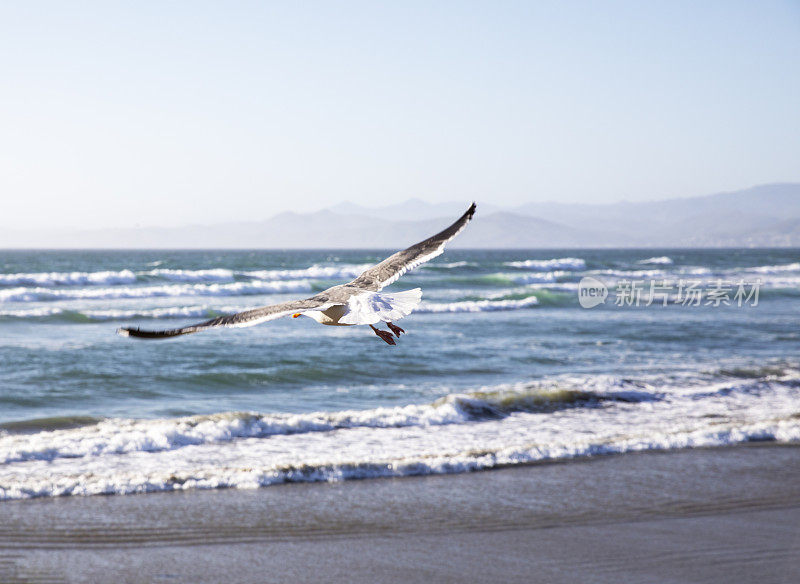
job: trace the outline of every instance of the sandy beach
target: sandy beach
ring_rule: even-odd
[[[800,571],[800,447],[756,444],[737,447],[629,454],[448,476],[431,476],[315,484],[289,484],[254,490],[196,491],[128,496],[50,498],[0,503],[0,582],[281,582],[321,580],[347,582],[793,582]]]

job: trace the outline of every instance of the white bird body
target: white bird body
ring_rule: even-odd
[[[345,304],[335,304],[322,310],[307,310],[292,316],[308,316],[320,324],[332,326],[350,326],[374,324],[398,320],[410,314],[419,304],[421,300],[422,292],[419,287],[408,291],[389,293],[365,292],[351,296]]]
[[[354,325],[339,322],[340,318],[347,313],[347,309],[346,305],[336,304],[324,310],[311,310],[300,313],[296,313],[295,317],[300,316],[305,316],[311,318],[320,324],[332,326],[354,326]]]
[[[382,289],[395,281],[408,271],[442,254],[446,244],[462,231],[472,218],[476,207],[474,203],[457,221],[439,233],[404,250],[398,252],[376,265],[368,269],[357,278],[349,283],[331,287],[310,298],[286,302],[219,317],[204,322],[175,329],[156,331],[149,331],[128,327],[119,328],[117,332],[124,336],[152,339],[168,338],[197,332],[217,327],[248,327],[289,315],[296,317],[304,315],[323,325],[340,326],[369,325],[375,333],[388,344],[395,345],[392,333],[398,338],[404,330],[391,323],[408,315],[421,303],[422,291],[418,288],[401,292],[381,293]],[[373,324],[386,323],[392,332],[377,330]]]

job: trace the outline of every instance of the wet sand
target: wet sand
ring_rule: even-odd
[[[457,475],[370,480],[328,484],[291,484],[250,491],[222,490],[123,496],[27,500],[0,503],[0,582],[457,582],[796,582],[800,569],[800,447],[755,444],[739,447],[631,454]]]

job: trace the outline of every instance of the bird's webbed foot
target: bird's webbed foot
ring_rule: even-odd
[[[396,345],[396,343],[390,332],[377,329],[377,328],[372,325],[369,325],[375,333],[380,338],[390,345]]]
[[[404,329],[396,325],[395,326],[392,322],[388,322],[386,323],[390,330],[394,333],[397,338],[399,338],[401,333],[405,333]]]

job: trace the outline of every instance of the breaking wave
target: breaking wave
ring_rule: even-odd
[[[118,494],[198,488],[250,488],[294,481],[323,481],[438,473],[453,473],[540,461],[645,450],[727,445],[750,441],[800,442],[800,417],[795,407],[800,393],[800,371],[772,365],[767,368],[680,375],[665,380],[662,375],[634,380],[608,376],[564,377],[491,387],[478,391],[454,393],[424,404],[356,410],[294,414],[238,412],[152,420],[69,418],[37,420],[0,426],[0,499],[69,495]]]
[[[74,310],[51,306],[23,309],[0,310],[0,319],[13,319],[52,320],[77,323],[137,319],[207,318],[243,311],[253,306],[230,306],[193,305],[195,306],[180,306],[128,309],[119,308]],[[538,305],[538,297],[528,294],[518,298],[469,300],[447,303],[423,303],[413,312],[420,313],[446,313],[481,312],[522,309]]]
[[[423,302],[415,312],[424,313],[450,313],[473,312],[480,312],[514,310],[536,306],[539,302],[536,296],[530,296],[521,299],[499,300],[489,300],[463,301],[437,304]]]
[[[312,291],[312,285],[307,281],[264,281],[256,280],[248,282],[235,282],[223,284],[169,284],[153,286],[68,289],[53,289],[41,287],[23,287],[0,290],[0,302],[32,302],[70,300],[129,299],[167,297],[200,296],[233,296]]]
[[[325,266],[316,265],[306,268],[299,269],[267,270],[259,270],[242,272],[242,275],[255,278],[269,280],[280,280],[301,278],[318,279],[333,279],[354,278],[358,276],[374,264],[353,264],[351,265]]]
[[[586,268],[586,264],[585,259],[568,257],[566,258],[557,258],[545,260],[541,260],[531,259],[523,261],[519,261],[505,262],[504,265],[517,268],[526,268],[541,271],[564,270],[582,270]]]
[[[129,284],[137,282],[137,276],[132,270],[122,270],[118,271],[76,272],[49,272],[0,274],[0,286],[64,286]]]
[[[238,273],[232,270],[219,268],[219,269],[186,270],[180,269],[155,269],[141,272],[137,272],[137,276],[142,279],[161,279],[170,281],[189,282],[226,282],[233,281]]]
[[[670,257],[666,256],[661,256],[657,257],[653,257],[637,261],[638,264],[653,265],[669,265],[674,263]]]
[[[749,268],[743,268],[747,271],[765,274],[777,274],[795,271],[800,271],[800,263],[790,263],[792,264],[758,266]]]
[[[656,399],[652,396],[630,392],[611,392],[603,394],[575,389],[544,388],[533,385],[529,387],[509,386],[493,390],[448,395],[432,403],[391,408],[298,414],[263,414],[236,412],[158,420],[101,419],[87,418],[75,428],[53,430],[52,419],[0,425],[0,465],[26,461],[97,456],[135,452],[153,452],[176,449],[192,445],[227,442],[239,439],[331,431],[358,428],[396,428],[416,426],[423,427],[500,419],[517,412],[548,412],[610,401],[632,402]],[[43,433],[31,435],[30,431],[37,428],[40,423]]]
[[[295,269],[233,270],[221,268],[207,269],[179,269],[157,268],[149,270],[135,271],[128,269],[114,271],[74,272],[45,272],[0,274],[0,286],[28,286],[45,287],[68,286],[105,286],[164,281],[171,282],[199,283],[232,282],[238,279],[262,280],[328,279],[351,278],[358,276],[373,264],[345,264],[332,266],[313,265],[307,268]],[[448,267],[456,267],[455,263]]]
[[[508,276],[508,279],[513,282],[519,284],[542,283],[550,283],[556,281],[556,274],[551,272],[547,273],[538,273],[519,275],[514,275]]]
[[[473,262],[463,261],[459,261],[455,262],[445,263],[440,263],[426,264],[423,268],[429,270],[446,269],[453,269],[463,267],[473,267],[479,265]]]

